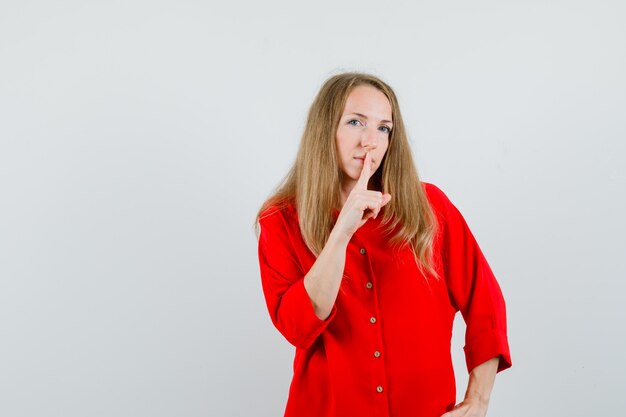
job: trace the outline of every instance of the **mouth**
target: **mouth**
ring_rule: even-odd
[[[352,158],[358,161],[363,164],[365,160],[365,156],[361,156],[357,157]],[[375,161],[372,159],[371,161],[372,165],[375,165]]]

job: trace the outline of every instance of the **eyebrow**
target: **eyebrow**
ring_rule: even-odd
[[[368,117],[360,113],[351,113],[349,114],[356,115],[365,119],[368,119]],[[381,120],[381,123],[384,123],[393,124],[392,121],[388,120]]]

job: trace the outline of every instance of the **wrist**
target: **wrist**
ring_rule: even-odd
[[[350,235],[344,232],[339,230],[335,226],[332,230],[329,236],[327,244],[331,244],[340,247],[346,247],[351,239]]]
[[[477,403],[479,405],[485,408],[487,408],[489,404],[490,397],[490,393],[485,393],[474,391],[468,391],[465,395],[464,401],[467,402]]]

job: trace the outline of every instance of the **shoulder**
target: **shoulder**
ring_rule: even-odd
[[[303,243],[299,226],[299,222],[295,204],[282,202],[281,203],[269,205],[262,210],[259,216],[258,223],[258,235],[259,251],[265,254],[265,256],[293,256]]]
[[[421,181],[421,185],[424,191],[428,197],[430,199],[434,197],[435,198],[441,198],[441,196],[446,196],[443,192],[439,187],[432,183]]]
[[[267,205],[259,214],[258,221],[262,229],[273,229],[289,227],[291,225],[298,225],[298,220],[296,208],[294,202],[284,202]]]
[[[450,200],[443,190],[434,184],[422,181],[421,184],[425,194],[432,208],[436,211],[442,213],[446,214],[452,205]]]

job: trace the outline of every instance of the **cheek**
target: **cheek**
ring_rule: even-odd
[[[346,158],[351,155],[351,152],[355,145],[353,140],[350,135],[350,132],[342,131],[342,129],[338,129],[336,136],[336,147],[339,155],[342,159]]]
[[[380,151],[381,149],[382,155],[385,155],[387,152],[389,145],[389,139],[386,139],[382,141],[379,147]]]

